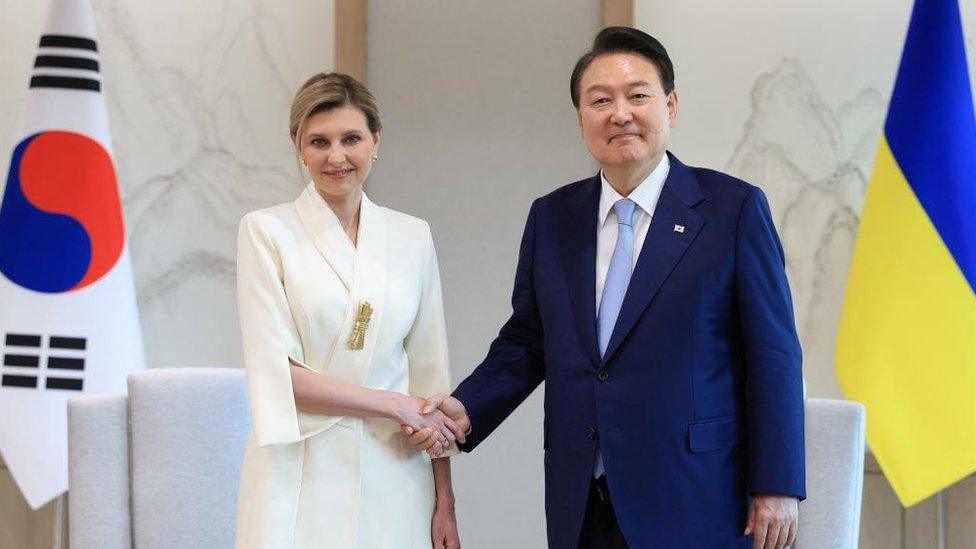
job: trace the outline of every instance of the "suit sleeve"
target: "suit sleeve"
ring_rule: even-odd
[[[291,376],[290,363],[306,368],[300,336],[291,314],[284,288],[281,258],[271,239],[254,214],[249,214],[242,219],[238,236],[237,281],[238,310],[241,328],[245,367],[255,439],[258,445],[293,443],[325,430],[341,418],[312,414],[298,410],[295,402]]]
[[[471,375],[460,384],[453,395],[464,404],[471,420],[472,429],[461,449],[466,452],[471,451],[494,431],[544,379],[544,368],[542,347],[543,333],[536,302],[534,277],[535,223],[538,206],[538,200],[531,208],[522,238],[512,297],[512,314],[491,345],[487,356]]]
[[[801,358],[801,350],[796,331],[790,291],[786,276],[784,253],[773,223],[767,201],[761,190],[752,188],[740,212],[736,238],[736,284],[747,375],[748,477],[750,494],[792,495],[801,499],[805,497],[805,462]]]

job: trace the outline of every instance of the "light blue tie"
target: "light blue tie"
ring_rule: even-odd
[[[620,199],[613,206],[618,225],[618,234],[603,288],[598,314],[598,341],[601,359],[605,354],[632,275],[634,247],[633,217],[635,212],[636,203],[628,199]],[[598,447],[593,473],[596,479],[604,473],[602,455]]]

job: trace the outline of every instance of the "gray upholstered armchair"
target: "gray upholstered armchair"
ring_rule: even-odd
[[[153,369],[129,376],[129,397],[79,397],[68,403],[70,545],[72,549],[155,548],[229,548],[233,546],[237,486],[250,419],[243,370],[224,368]],[[839,400],[811,399],[806,401],[807,499],[800,507],[800,528],[796,548],[855,549],[858,541],[864,454],[864,410],[861,405]],[[478,540],[468,540],[468,547],[482,547]]]
[[[834,548],[841,549],[856,549],[858,544],[864,471],[865,437],[865,410],[862,404],[849,401],[826,399],[807,399],[805,404],[806,474],[807,499],[799,507],[799,530],[795,547],[802,549]]]
[[[156,548],[233,548],[237,489],[250,419],[243,370],[228,368],[180,368],[147,370],[129,375],[129,397],[81,397],[71,400],[68,407],[69,449],[69,528],[71,549]]]

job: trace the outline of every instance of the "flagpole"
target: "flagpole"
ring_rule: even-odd
[[[938,540],[938,549],[947,549],[947,511],[946,490],[942,489],[938,494],[937,501]]]
[[[63,530],[64,509],[65,503],[65,496],[63,493],[55,498],[55,516],[54,521],[53,544],[53,549],[64,549]]]

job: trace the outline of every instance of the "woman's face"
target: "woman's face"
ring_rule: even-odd
[[[331,110],[315,114],[308,119],[297,146],[300,155],[312,178],[318,191],[325,197],[342,198],[360,192],[372,165],[372,158],[378,151],[380,136],[369,131],[366,117],[362,111],[352,105],[345,105]]]

